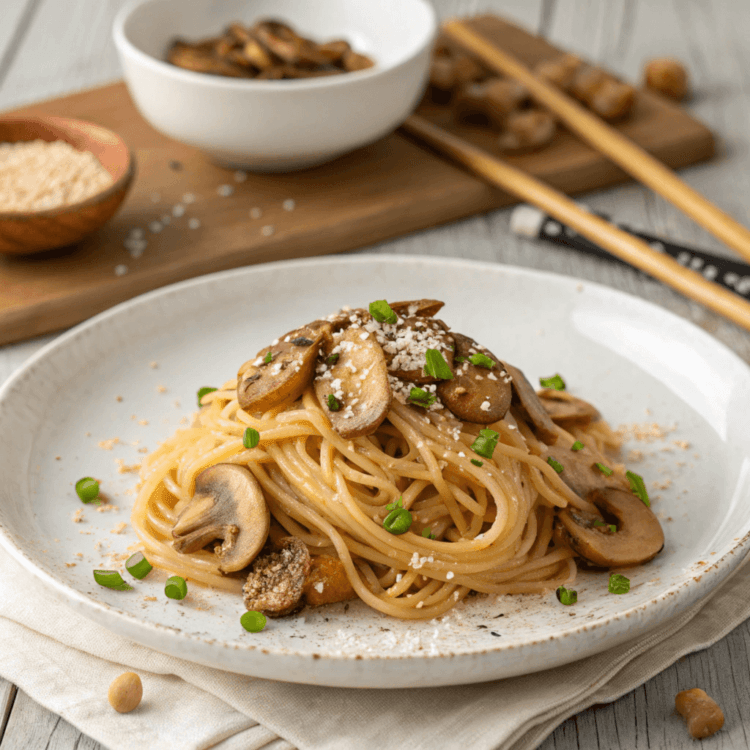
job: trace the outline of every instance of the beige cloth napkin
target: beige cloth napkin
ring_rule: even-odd
[[[162,750],[282,750],[324,748],[338,750],[363,749],[468,747],[477,750],[493,748],[524,750],[536,747],[562,721],[592,704],[613,701],[667,667],[684,654],[710,646],[750,615],[750,565],[745,565],[710,597],[710,608],[705,600],[660,628],[610,652],[546,672],[489,683],[442,688],[383,691],[328,688],[280,683],[231,674],[160,654],[107,631],[49,596],[47,590],[0,550],[0,674],[20,686],[30,696],[112,750],[155,748]],[[141,674],[145,698],[137,711],[123,716],[114,712],[107,703],[108,684],[126,668]]]

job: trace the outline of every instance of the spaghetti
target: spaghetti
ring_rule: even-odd
[[[131,520],[151,564],[210,587],[241,592],[243,575],[221,573],[217,556],[209,548],[183,555],[174,550],[172,528],[193,497],[196,477],[208,467],[223,463],[246,466],[261,488],[272,517],[271,540],[293,535],[304,543],[313,557],[324,555],[338,559],[356,596],[379,612],[405,619],[429,619],[443,614],[472,592],[491,594],[542,593],[573,582],[576,576],[575,552],[553,535],[556,511],[568,507],[584,513],[597,513],[595,506],[571,490],[545,455],[546,445],[538,439],[524,409],[514,402],[503,418],[490,425],[498,439],[489,459],[472,450],[484,425],[459,420],[446,408],[424,409],[394,395],[383,422],[368,435],[346,440],[338,434],[311,383],[300,396],[257,414],[240,408],[236,379],[202,398],[203,407],[190,428],[180,430],[144,460],[141,471],[142,484]],[[557,445],[564,449],[583,439],[595,459],[606,463],[620,446],[613,432],[599,419],[567,431],[556,425]],[[383,522],[397,499],[413,520],[406,534],[389,533]],[[247,427],[259,432],[258,446],[246,449],[242,440]]]

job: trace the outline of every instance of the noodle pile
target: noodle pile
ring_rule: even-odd
[[[424,411],[393,399],[387,418],[373,435],[346,441],[333,431],[310,386],[298,401],[275,408],[256,418],[239,408],[234,379],[203,398],[204,405],[191,428],[180,430],[145,459],[141,471],[142,484],[131,520],[151,564],[202,584],[240,593],[244,578],[237,574],[222,575],[216,554],[207,550],[182,555],[173,550],[171,530],[180,512],[192,499],[196,475],[216,463],[234,463],[247,467],[261,486],[273,517],[271,538],[292,535],[306,543],[312,555],[338,556],[357,595],[375,610],[404,619],[429,619],[445,613],[472,591],[490,594],[542,593],[575,582],[576,568],[571,549],[553,544],[554,509],[571,506],[590,511],[595,508],[571,491],[544,458],[544,449],[515,407],[491,427],[500,435],[493,457],[476,466],[479,457],[470,448],[481,426],[458,421],[447,409]],[[580,438],[604,460],[620,447],[605,421],[597,421],[569,432],[558,427],[558,445],[569,446]],[[400,497],[414,519],[410,532],[393,536],[383,526],[387,505]],[[261,433],[258,447],[245,449],[242,438],[248,426]],[[422,536],[425,527],[435,538]]]

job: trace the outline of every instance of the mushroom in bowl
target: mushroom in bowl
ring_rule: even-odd
[[[432,43],[437,29],[435,14],[427,0],[381,0],[376,3],[353,3],[348,0],[322,0],[307,4],[292,0],[258,0],[250,5],[242,0],[228,0],[220,4],[203,0],[187,3],[180,0],[136,0],[121,11],[114,24],[114,36],[129,90],[142,115],[159,131],[203,150],[219,163],[259,171],[290,171],[320,164],[377,140],[398,127],[417,104],[427,83]],[[165,61],[173,38],[195,39],[218,33],[234,20],[249,26],[268,18],[280,19],[304,36],[319,41],[337,38],[349,40],[353,48],[376,61],[374,66],[342,75],[291,80],[266,80],[230,78],[184,70]]]

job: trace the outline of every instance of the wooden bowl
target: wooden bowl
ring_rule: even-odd
[[[38,139],[51,142],[58,140],[66,141],[79,150],[92,152],[115,181],[112,185],[84,201],[47,210],[24,212],[0,212],[0,253],[10,255],[27,254],[55,249],[76,243],[95,231],[113,216],[123,201],[134,177],[135,161],[123,140],[115,133],[105,128],[85,121],[59,117],[18,118],[13,116],[0,118],[0,142],[32,141]]]

